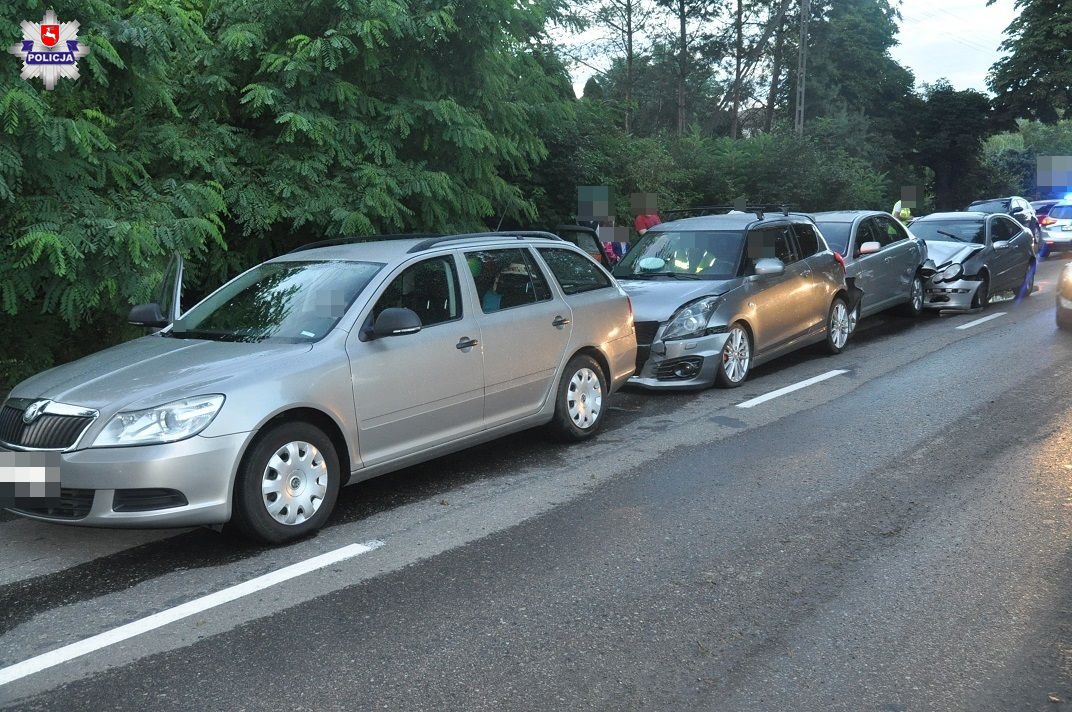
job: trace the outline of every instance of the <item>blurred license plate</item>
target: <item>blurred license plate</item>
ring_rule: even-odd
[[[1068,225],[1063,225],[1062,228],[1063,231],[1072,231],[1072,224]]]

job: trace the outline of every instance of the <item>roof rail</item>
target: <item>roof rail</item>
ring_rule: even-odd
[[[777,212],[788,218],[792,205],[786,204],[738,205],[715,205],[660,211],[664,215],[684,213],[695,213],[686,217],[695,217],[714,214],[724,214],[729,211],[749,212],[755,214],[758,220],[764,220],[766,212]]]
[[[507,231],[471,233],[430,237],[408,249],[408,253],[417,253],[446,242],[474,239],[501,238],[507,239],[512,238],[520,240],[532,238],[541,238],[562,241],[561,237],[550,232],[531,230],[522,230],[518,231],[506,230]]]
[[[291,250],[285,254],[291,254],[317,248],[376,241],[415,239],[424,239],[438,237],[442,233],[411,233],[409,234],[400,234],[356,236],[328,239],[305,244]]]

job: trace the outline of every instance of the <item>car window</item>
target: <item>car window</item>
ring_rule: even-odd
[[[746,274],[751,274],[754,267],[754,262],[763,258],[777,258],[787,265],[791,264],[801,259],[788,225],[761,228],[749,232],[747,246],[747,257],[751,262],[746,270]]]
[[[1011,208],[1011,201],[1007,199],[998,199],[1000,200],[980,201],[972,203],[967,210],[990,213],[1003,213],[1008,212]]]
[[[579,247],[592,257],[591,258],[601,263],[603,256],[602,244],[596,235],[590,233],[578,231],[576,232],[564,232],[563,239]]]
[[[885,241],[883,244],[891,244],[908,238],[908,235],[903,226],[896,221],[885,216],[877,216],[875,219],[875,224],[878,232],[882,233],[885,237]]]
[[[458,277],[453,256],[444,256],[425,260],[409,267],[396,276],[377,301],[372,312],[373,321],[387,308],[409,308],[420,317],[422,326],[426,328],[461,318],[462,314]]]
[[[818,235],[813,225],[805,223],[796,223],[793,227],[801,253],[805,257],[811,256],[819,252],[820,248]]]
[[[553,298],[546,279],[526,249],[501,249],[466,252],[466,258],[476,285],[479,302],[484,313],[493,313],[501,310],[535,303]]]
[[[869,242],[877,242],[881,245],[882,243],[879,232],[875,227],[874,222],[870,219],[864,219],[859,224],[857,230],[856,239],[854,247],[854,257],[860,257],[863,244]]]
[[[843,255],[846,253],[850,236],[852,224],[848,222],[819,222],[818,227],[831,249]]]
[[[569,295],[611,287],[612,283],[604,271],[583,256],[570,250],[562,249],[546,248],[538,251],[547,264],[565,294]]]
[[[993,220],[991,231],[991,239],[993,242],[1010,240],[1021,231],[1021,227],[1002,217],[998,217]]]
[[[911,227],[914,234],[918,237],[927,240],[985,244],[985,221],[978,218],[957,218],[955,219],[921,219],[912,222]]]
[[[249,342],[312,343],[332,330],[357,297],[384,265],[379,263],[340,261],[266,262],[238,276],[178,319],[169,333],[169,337]]]
[[[1049,211],[1048,216],[1057,220],[1063,220],[1072,219],[1072,206],[1055,206]]]

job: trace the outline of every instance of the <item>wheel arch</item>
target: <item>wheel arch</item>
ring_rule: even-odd
[[[595,359],[602,371],[606,382],[609,388],[613,381],[609,360],[601,350],[593,346],[586,346],[579,349],[570,356],[565,362],[567,364],[574,358],[579,355],[587,355]]]
[[[338,423],[327,413],[312,407],[295,407],[277,413],[263,423],[247,444],[240,459],[239,472],[246,464],[247,458],[266,430],[278,424],[290,422],[304,422],[320,429],[330,440],[336,451],[340,468],[340,484],[345,486],[349,480],[351,472],[349,445]]]

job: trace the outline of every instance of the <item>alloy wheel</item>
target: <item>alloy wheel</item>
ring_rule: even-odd
[[[324,458],[315,445],[302,441],[292,441],[278,448],[270,458],[262,476],[262,498],[266,510],[275,521],[290,526],[301,524],[311,518],[319,508],[327,493],[329,473]]]
[[[722,351],[722,366],[726,379],[735,384],[744,380],[748,373],[750,365],[750,348],[748,336],[740,326],[732,328]]]
[[[850,327],[848,310],[846,306],[842,301],[838,300],[835,303],[831,311],[829,329],[831,341],[836,348],[840,349],[844,347],[848,340],[851,331]]]
[[[917,276],[913,279],[911,295],[911,302],[912,310],[917,313],[922,311],[924,302],[924,288],[922,279]]]
[[[599,378],[591,369],[585,367],[576,371],[570,381],[567,393],[567,411],[574,424],[582,430],[586,430],[595,425],[602,412],[603,394]]]

